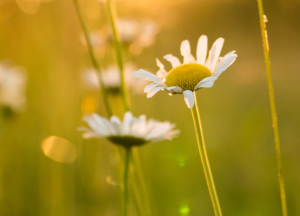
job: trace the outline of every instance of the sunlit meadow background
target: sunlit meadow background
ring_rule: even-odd
[[[82,88],[80,75],[83,68],[91,66],[86,48],[81,41],[82,33],[72,0],[0,0],[0,59],[10,59],[27,69],[28,81],[27,93],[28,103],[26,111],[16,115],[5,127],[0,139],[0,215],[7,216],[74,216],[117,216],[120,208],[120,189],[107,183],[106,177],[111,176],[114,181],[120,182],[121,161],[115,155],[115,148],[105,140],[83,140],[76,128],[82,125],[83,101],[89,93]],[[213,88],[197,91],[207,149],[224,216],[280,216],[281,212],[273,136],[257,6],[256,0],[120,0],[116,2],[119,16],[141,19],[152,19],[158,23],[161,29],[153,45],[133,58],[138,67],[157,72],[155,57],[161,58],[166,54],[180,55],[179,47],[182,40],[189,38],[194,55],[199,36],[205,33],[208,37],[210,46],[217,37],[225,37],[222,55],[235,49],[239,58],[218,80]],[[213,216],[213,211],[198,152],[190,110],[186,106],[181,95],[169,97],[164,91],[147,100],[145,94],[130,96],[134,115],[145,114],[149,117],[175,122],[182,133],[175,140],[146,145],[140,148],[141,159],[152,212],[156,216]],[[300,27],[300,0],[265,0],[264,7],[269,21],[267,25],[270,45],[270,54],[279,124],[289,215],[293,216],[300,215],[300,99],[299,95]],[[43,140],[50,136],[58,136],[70,141],[75,146],[74,161],[70,163],[59,163],[45,156],[41,148]],[[90,31],[99,30],[107,21],[103,3],[95,0],[81,0],[80,4]],[[106,53],[99,57],[101,66],[105,67],[115,61],[112,49],[108,48]],[[96,95],[99,104],[98,111],[101,115],[106,115],[100,96]],[[170,65],[163,61],[169,70]]]

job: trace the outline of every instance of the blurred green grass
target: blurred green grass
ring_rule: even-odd
[[[91,64],[85,48],[80,41],[81,30],[71,0],[65,1],[52,0],[41,4],[37,13],[30,15],[24,13],[14,1],[7,1],[12,11],[9,19],[2,20],[0,32],[0,59],[8,58],[27,69],[28,73],[28,109],[23,113],[16,116],[7,126],[5,134],[1,137],[0,170],[0,214],[9,216],[34,215],[52,216],[69,215],[116,215],[120,204],[120,190],[106,183],[105,178],[110,175],[120,182],[118,171],[119,164],[111,159],[115,147],[103,140],[82,140],[75,127],[82,125],[81,99],[85,96],[80,84],[80,70]],[[269,215],[276,216],[281,214],[274,145],[271,123],[268,94],[256,1],[162,1],[143,0],[138,3],[134,1],[117,1],[120,15],[144,18],[151,17],[163,26],[156,38],[156,43],[135,58],[139,67],[156,72],[155,58],[162,60],[163,55],[170,53],[180,57],[179,47],[182,40],[189,39],[194,53],[198,37],[202,34],[207,34],[210,46],[217,37],[225,37],[225,42],[222,55],[232,50],[237,50],[238,60],[221,77],[213,88],[198,91],[198,98],[210,162],[224,215],[262,216]],[[180,136],[171,142],[162,142],[144,146],[140,149],[143,169],[149,194],[153,215],[184,215],[180,209],[188,207],[190,216],[201,215],[213,215],[211,204],[197,148],[191,116],[182,99],[182,95],[167,97],[164,91],[149,99],[144,95],[136,95],[132,97],[134,115],[147,114],[148,117],[175,122],[181,131]],[[289,215],[300,215],[299,203],[300,199],[300,159],[298,155],[300,151],[299,78],[298,58],[300,53],[298,21],[300,17],[300,5],[298,1],[282,1],[264,1],[266,14],[269,20],[267,25],[270,45],[270,53],[279,123]],[[51,160],[44,155],[41,149],[41,143],[47,137],[53,135],[63,137],[75,145],[78,152],[78,159],[70,164],[63,164]],[[98,1],[91,0],[82,2],[90,29],[98,29],[106,20],[104,9]],[[106,65],[114,61],[112,53],[108,53],[101,61]],[[100,107],[100,114],[105,115],[104,107]],[[89,8],[98,8],[94,11],[89,14]],[[164,61],[166,68],[171,67]]]

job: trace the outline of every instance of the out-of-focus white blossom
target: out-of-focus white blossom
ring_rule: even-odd
[[[15,66],[8,60],[4,60],[0,62],[0,106],[8,107],[14,111],[18,112],[23,111],[26,107],[26,98],[25,94],[27,82],[27,77],[24,68],[16,66]]]
[[[110,92],[119,92],[121,83],[119,69],[117,65],[110,65],[104,69],[102,69],[102,73],[101,77],[103,82],[105,86],[108,90]],[[147,82],[147,81],[143,80],[139,80],[131,75],[133,71],[135,71],[137,67],[132,63],[126,63],[124,69],[126,86],[130,89],[131,89],[133,93],[140,93],[142,89],[146,86]],[[89,69],[85,69],[82,73],[82,79],[84,86],[84,88],[91,91],[95,91],[99,90],[100,86],[100,84],[97,72],[94,69],[90,68]]]
[[[154,22],[150,20],[141,20],[130,18],[120,18],[117,22],[117,26],[119,34],[120,34],[121,40],[124,45],[128,46],[129,50],[132,54],[138,55],[142,52],[143,48],[151,46],[155,41],[155,37],[157,33],[158,33],[160,29],[158,25]],[[109,26],[105,26],[102,30],[96,31],[91,33],[90,37],[92,45],[97,52],[102,51],[106,48],[107,45],[113,43],[113,35]],[[83,43],[86,44],[86,43],[83,37],[82,38]]]

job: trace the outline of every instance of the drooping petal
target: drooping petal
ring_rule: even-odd
[[[156,61],[157,65],[160,69],[164,69],[164,65],[160,62],[158,58],[156,58]]]
[[[155,75],[149,72],[142,69],[139,70],[132,73],[132,76],[137,77],[143,79],[144,79],[154,82],[161,82],[161,79]]]
[[[109,135],[109,131],[104,127],[102,126],[104,125],[99,125],[95,120],[93,117],[89,116],[84,116],[83,119],[89,126],[92,130],[96,132],[99,136],[104,137],[108,136]]]
[[[198,90],[200,88],[207,88],[212,87],[214,82],[217,78],[218,77],[210,76],[212,77],[208,77],[199,82],[194,89],[194,91]],[[208,86],[210,87],[207,87]]]
[[[182,41],[180,48],[181,55],[184,57],[184,61],[183,62],[184,64],[189,63],[190,63],[190,57],[191,53],[190,44],[188,40],[183,40],[185,41]]]
[[[197,48],[197,63],[203,65],[204,65],[206,59],[207,51],[207,37],[206,35],[202,35],[199,39],[198,41]]]
[[[223,38],[218,38],[214,43],[209,53],[209,56],[207,62],[206,61],[205,65],[210,71],[214,71],[214,70],[216,66],[217,61],[220,55],[221,50],[223,46],[224,40]]]
[[[99,138],[100,136],[94,132],[86,132],[82,134],[82,138],[86,139],[93,138]]]
[[[146,93],[150,91],[156,87],[157,87],[158,84],[154,83],[148,85],[144,88],[144,92]]]
[[[124,115],[123,123],[123,127],[124,135],[128,135],[130,131],[130,128],[131,122],[133,118],[132,114],[130,113],[132,112],[126,112]]]
[[[111,116],[110,120],[112,125],[113,125],[114,128],[117,133],[117,135],[121,135],[122,137],[123,133],[122,122],[120,120],[117,116]]]
[[[162,80],[166,78],[167,74],[167,73],[164,69],[160,69],[156,74],[161,80],[162,78]]]
[[[174,93],[182,93],[182,89],[181,88],[176,86],[174,86],[166,88],[166,90],[171,92]]]
[[[198,86],[198,90],[200,88],[209,88],[213,86],[214,84],[214,82],[212,81],[208,81],[206,82],[202,83]]]
[[[147,98],[151,98],[153,96],[159,91],[162,89],[166,88],[164,87],[157,87],[153,89],[147,93]]]
[[[180,66],[180,62],[178,58],[173,56],[172,54],[167,54],[169,55],[165,55],[164,58],[171,63],[173,68]]]
[[[189,90],[185,90],[184,92],[183,90],[184,99],[188,107],[189,108],[193,108],[194,104],[194,97],[193,92]]]
[[[92,114],[92,115],[95,120],[101,127],[106,129],[108,133],[108,135],[116,135],[116,131],[115,131],[113,126],[111,124],[107,119],[102,117],[95,113]]]
[[[213,75],[214,77],[218,78],[221,74],[223,72],[236,60],[237,56],[234,52],[231,52],[224,56],[221,60],[217,65],[215,71]]]

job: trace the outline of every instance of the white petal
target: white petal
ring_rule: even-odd
[[[189,108],[193,108],[194,104],[194,97],[193,92],[189,90],[185,90],[184,92],[183,90],[184,99],[188,107]]]
[[[121,135],[122,137],[123,133],[122,124],[120,120],[117,116],[111,116],[110,120],[112,125],[113,125],[114,128],[117,134],[117,135]]]
[[[214,71],[218,59],[224,42],[224,39],[222,38],[218,38],[214,43],[209,53],[209,57],[205,65],[210,71]]]
[[[95,113],[92,114],[92,115],[95,120],[99,125],[100,126],[104,129],[103,130],[105,129],[106,130],[108,135],[115,135],[116,133],[113,127],[110,122],[106,119],[102,117]]]
[[[93,132],[86,132],[82,134],[82,138],[86,139],[93,138],[97,138],[101,137],[97,134]]]
[[[158,84],[154,83],[153,83],[149,85],[148,85],[144,88],[144,92],[146,93],[150,91],[156,87],[157,87]]]
[[[99,125],[95,120],[93,117],[89,116],[85,116],[84,115],[83,120],[86,121],[90,128],[99,135],[99,136],[104,137],[108,136],[109,134],[108,130],[103,127],[103,125]]]
[[[162,78],[162,80],[166,78],[167,74],[167,73],[164,69],[160,69],[156,74],[161,80]]]
[[[127,112],[124,114],[123,125],[124,135],[128,135],[130,131],[130,128],[131,122],[133,118],[132,114],[130,113],[132,112]]]
[[[198,90],[200,88],[209,88],[213,86],[214,84],[214,82],[213,81],[210,81],[202,83],[198,86]]]
[[[161,82],[161,79],[155,75],[149,72],[142,69],[139,70],[132,73],[132,76],[137,77],[143,79],[144,79],[154,82]]]
[[[164,69],[164,65],[160,62],[158,58],[156,58],[156,61],[157,65],[160,69]]]
[[[218,78],[222,72],[223,72],[236,60],[237,56],[237,55],[231,52],[231,53],[228,54],[224,56],[220,62],[218,64],[213,75],[214,76]]]
[[[151,98],[153,96],[159,91],[162,89],[166,88],[164,87],[157,87],[153,89],[147,93],[147,98]]]
[[[167,54],[169,55],[164,56],[165,59],[171,63],[173,68],[180,66],[180,62],[178,58],[173,56],[172,54]]]
[[[199,38],[197,46],[197,63],[203,65],[204,65],[206,59],[207,51],[207,36],[203,35]]]
[[[203,88],[199,86],[208,86],[212,87],[211,82],[213,82],[218,78],[213,76],[212,76],[210,77],[204,78],[203,80],[198,83],[194,89],[194,91],[198,90],[199,88]],[[210,83],[211,84],[206,84],[204,83],[208,83],[206,82]],[[210,87],[205,87],[208,88]]]
[[[180,48],[181,54],[184,58],[184,64],[189,63],[190,63],[190,57],[191,53],[190,44],[188,40],[183,40],[185,41],[182,41]]]
[[[182,89],[181,88],[176,86],[171,86],[173,87],[169,87],[165,90],[172,92],[173,93],[182,93]]]

